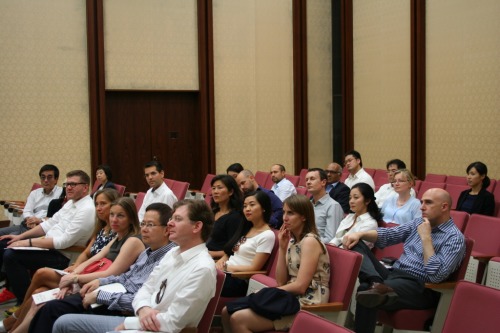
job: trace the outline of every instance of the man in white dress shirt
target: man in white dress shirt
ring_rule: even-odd
[[[178,199],[174,194],[170,188],[166,185],[163,179],[164,177],[164,171],[163,167],[161,163],[157,161],[151,161],[146,163],[144,167],[144,173],[146,180],[149,184],[150,188],[145,195],[143,203],[138,213],[139,221],[143,220],[146,209],[149,205],[153,203],[158,202],[164,203],[173,208],[174,203],[178,201]]]
[[[349,176],[344,183],[350,188],[354,185],[361,182],[367,183],[369,185],[375,190],[375,186],[374,182],[372,178],[362,167],[362,161],[360,153],[354,150],[352,150],[344,155],[345,160],[344,161],[345,166],[349,172]]]
[[[271,167],[270,171],[272,182],[273,180],[274,184],[271,189],[282,202],[287,198],[292,195],[297,193],[295,186],[287,179],[285,177],[286,172],[284,166],[280,164],[276,164]]]

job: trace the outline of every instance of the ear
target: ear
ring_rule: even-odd
[[[203,226],[203,222],[199,221],[197,221],[192,224],[193,229],[193,233],[201,233]]]

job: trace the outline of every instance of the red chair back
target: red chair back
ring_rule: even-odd
[[[453,219],[455,224],[459,230],[460,230],[463,234],[465,230],[470,216],[467,212],[460,211],[456,211],[452,210],[450,214]]]
[[[135,199],[135,203],[137,211],[139,211],[143,203],[146,193],[144,192],[138,192]]]
[[[295,187],[299,186],[300,178],[300,176],[291,175],[287,174],[285,174],[285,178],[289,180]]]
[[[32,187],[30,191],[30,192],[42,187],[42,185],[38,183],[33,183]]]
[[[180,181],[175,181],[174,179],[171,189],[172,191],[177,198],[178,200],[182,200],[185,198],[187,191],[189,187],[189,183]]]
[[[270,175],[268,172],[256,171],[254,177],[256,181],[260,186],[265,187],[267,180],[268,179]]]
[[[431,174],[427,174],[425,180],[426,182],[439,183],[445,183],[446,181],[447,175],[435,174],[429,173]]]
[[[212,179],[216,176],[213,174],[207,174],[204,181],[200,191],[201,192],[205,194],[210,194],[211,192],[211,183]]]
[[[117,184],[115,182],[115,187],[120,196],[123,196],[125,192],[126,186]]]
[[[306,186],[306,182],[305,180],[307,172],[308,174],[308,169],[301,169],[299,176],[300,180],[299,179],[299,184],[298,186],[304,187]]]
[[[468,186],[467,180],[465,176],[447,176],[446,180],[446,184],[462,185],[467,186]]]
[[[219,302],[221,292],[226,276],[224,272],[217,270],[217,274],[216,289],[215,294],[209,302],[202,318],[199,323],[197,327],[197,333],[209,333],[218,302]]]
[[[307,190],[307,188],[303,187],[296,187],[297,193],[298,194],[300,194],[305,195],[309,197],[310,195]]]
[[[345,333],[354,332],[346,328],[309,312],[301,310],[296,316],[290,329],[288,333],[302,333],[306,332],[323,333]]]
[[[417,196],[418,199],[422,199],[423,194],[429,189],[434,188],[438,188],[443,189],[445,188],[445,184],[444,182],[440,183],[437,183],[425,181],[423,182],[422,182],[418,191]]]
[[[456,209],[459,197],[462,191],[466,190],[470,190],[470,187],[466,185],[446,184],[445,187],[446,190],[450,195],[452,199],[452,205],[451,209]]]
[[[479,214],[471,214],[464,233],[465,236],[475,240],[475,242],[472,254],[475,255],[500,256],[500,218],[481,215]]]
[[[372,178],[375,175],[376,169],[370,168],[364,168],[365,172],[367,172]]]

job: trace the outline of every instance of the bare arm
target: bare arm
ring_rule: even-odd
[[[278,232],[279,248],[276,270],[276,280],[279,286],[286,284],[289,278],[288,269],[286,261],[286,255],[291,236],[289,231],[285,229],[285,225],[283,224],[280,229],[279,234]]]

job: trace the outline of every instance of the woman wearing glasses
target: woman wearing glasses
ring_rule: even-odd
[[[328,302],[329,296],[330,260],[325,246],[320,240],[316,227],[313,207],[309,199],[303,195],[292,195],[283,202],[283,224],[278,234],[279,248],[276,270],[276,280],[278,287],[297,296],[300,304],[305,305],[324,303]],[[273,330],[286,331],[291,325],[295,315],[284,316],[280,319],[272,321],[257,314],[250,309],[241,310],[229,315],[225,307],[222,314],[225,331],[236,332],[257,332]]]
[[[57,287],[57,279],[60,278],[59,287],[61,290],[57,297],[62,300],[67,295],[80,291],[72,289],[78,284],[80,286],[95,279],[112,275],[118,275],[128,270],[135,261],[139,255],[145,248],[144,244],[137,236],[140,230],[137,212],[135,204],[131,198],[120,198],[110,204],[108,221],[110,229],[116,236],[96,254],[72,269],[71,273],[58,278],[56,273],[50,269],[41,269],[49,271],[42,274],[53,274],[52,280],[46,279],[42,280],[34,278],[27,293],[20,312],[12,332],[19,333],[28,331],[29,325],[32,319],[38,310],[38,307],[32,301],[31,295],[43,291]],[[103,258],[107,258],[113,262],[106,271],[101,271],[85,274],[81,274],[84,269],[90,264]],[[96,194],[96,208],[99,209],[100,201],[101,193]],[[117,191],[108,189],[103,191]],[[98,212],[98,216],[102,217],[102,214]],[[69,267],[68,272],[73,267]],[[33,284],[38,281],[38,285]]]
[[[256,191],[246,195],[243,206],[243,211],[247,221],[241,225],[240,231],[236,235],[226,246],[224,255],[216,264],[217,268],[229,273],[261,270],[267,261],[273,249],[275,241],[275,235],[269,226],[269,222],[272,212],[270,197],[265,193],[261,191]],[[248,281],[235,278],[228,274],[225,281],[221,294],[223,297],[237,297],[245,295],[248,287]]]
[[[383,215],[383,220],[388,223],[392,223],[401,224],[409,222],[416,218],[422,217],[422,213],[420,209],[420,201],[416,198],[411,196],[411,190],[415,183],[414,177],[410,171],[406,169],[402,169],[395,172],[392,184],[397,196],[392,196],[385,201],[381,208],[381,211]]]

